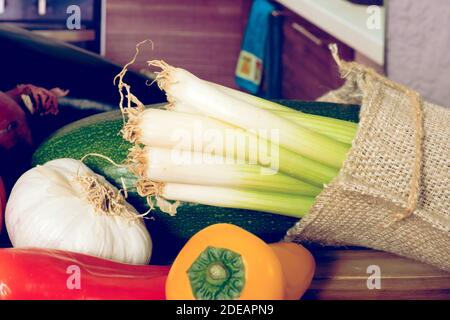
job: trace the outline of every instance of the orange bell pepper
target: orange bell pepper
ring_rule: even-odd
[[[300,245],[282,242],[268,245],[259,238],[239,227],[229,224],[215,224],[200,231],[189,240],[177,257],[170,270],[166,284],[166,299],[182,300],[180,299],[224,300],[239,299],[243,300],[252,299],[276,300],[285,299],[299,299],[308,288],[313,277],[315,268],[315,262],[310,252]]]

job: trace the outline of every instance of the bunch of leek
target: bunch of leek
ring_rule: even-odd
[[[129,118],[123,129],[124,138],[136,144],[128,156],[130,167],[147,187],[140,188],[141,195],[153,198],[178,201],[183,201],[216,206],[256,210],[297,217],[301,217],[308,212],[321,188],[336,176],[346,156],[356,131],[356,125],[345,121],[302,113],[284,106],[200,79],[184,69],[173,67],[161,61],[150,61],[149,65],[161,68],[156,80],[161,89],[165,91],[169,102],[167,110],[144,109],[137,99],[129,93],[133,102],[139,105],[137,109],[124,109]]]

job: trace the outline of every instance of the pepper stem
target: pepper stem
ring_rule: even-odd
[[[208,275],[207,280],[212,284],[222,284],[228,277],[228,273],[225,266],[223,264],[219,263],[212,263],[208,268]]]
[[[193,263],[187,272],[193,294],[196,299],[207,300],[229,300],[239,298],[245,285],[245,267],[241,255],[228,249],[223,248],[207,247],[198,257]]]

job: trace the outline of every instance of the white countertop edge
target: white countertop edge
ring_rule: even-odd
[[[364,55],[380,65],[384,65],[384,18],[381,24],[381,30],[377,31],[372,31],[361,26],[361,21],[367,19],[368,15],[361,16],[361,7],[354,4],[345,2],[341,0],[276,0],[281,4],[320,28]],[[339,12],[339,7],[343,10],[347,10],[346,16]],[[358,6],[353,12],[347,12],[354,6]],[[329,8],[327,8],[327,1],[333,1]],[[384,15],[384,8],[382,8],[382,15]]]
[[[106,4],[107,6],[106,0],[101,0],[101,14],[100,33],[100,54],[101,56],[105,56],[106,52]]]

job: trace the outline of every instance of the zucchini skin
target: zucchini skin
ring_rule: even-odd
[[[163,264],[170,263],[188,239],[203,228],[216,223],[231,223],[239,226],[257,235],[268,242],[279,241],[284,235],[286,231],[296,223],[297,219],[273,214],[194,204],[184,203],[178,208],[176,216],[172,217],[156,209],[151,212],[145,222],[152,236],[153,244],[152,264]],[[122,119],[117,111],[113,111],[90,117],[72,124],[58,131],[42,144],[33,155],[32,166],[39,165],[51,160],[65,157],[80,159],[88,153],[98,153],[110,158],[117,163],[122,163],[126,157],[131,144],[121,138],[119,134],[123,124]],[[134,187],[136,177],[125,168],[120,168],[101,158],[90,156],[84,160],[85,164],[97,173],[102,175],[118,188],[122,188],[122,177],[127,188],[128,194],[127,201],[143,214],[149,209],[146,200],[138,195]]]
[[[189,238],[202,229],[212,224],[219,223],[230,223],[241,227],[253,233],[267,242],[274,242],[282,239],[286,231],[296,223],[298,219],[274,214],[245,210],[215,207],[188,203],[184,203],[177,209],[177,215],[172,217],[156,209],[151,212],[145,222],[152,236],[153,244],[152,264],[166,264],[171,262]],[[35,152],[32,159],[32,166],[39,165],[51,160],[65,157],[80,159],[87,154],[92,153],[100,154],[110,158],[120,165],[126,158],[131,144],[121,138],[120,131],[123,125],[123,121],[119,111],[112,111],[91,116],[68,125],[56,132],[43,143]],[[102,175],[118,188],[122,188],[122,178],[127,188],[128,194],[127,201],[142,213],[149,209],[146,200],[138,195],[134,187],[136,177],[125,168],[119,168],[103,158],[90,156],[84,160],[85,164],[97,173]],[[325,103],[316,103],[294,102],[290,101],[287,105],[312,113],[320,114],[357,122],[359,107],[355,106],[347,106],[344,112],[339,112],[344,106]]]

